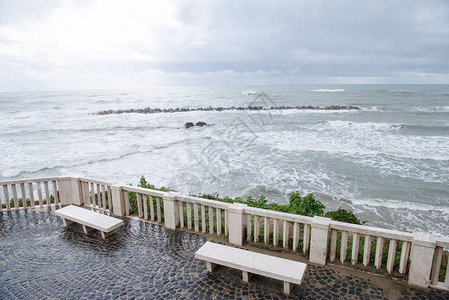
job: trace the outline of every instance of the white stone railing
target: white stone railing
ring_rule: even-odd
[[[297,251],[299,245],[302,245],[302,252],[305,253],[309,252],[311,225],[314,218],[298,215],[273,211],[251,207],[245,207],[243,211],[245,215],[246,235],[247,241],[262,242],[260,239],[261,228],[263,231],[263,243],[268,244],[272,243],[274,246],[278,246],[279,240],[279,234],[282,233],[282,245],[284,249],[290,249],[294,251]],[[292,237],[292,244],[290,248],[289,244],[289,238]]]
[[[51,204],[51,198],[53,198],[53,203],[58,206],[60,203],[58,191],[58,177],[49,177],[47,178],[30,179],[7,181],[0,182],[3,189],[3,197],[0,198],[0,204],[1,210],[5,210],[8,211],[14,209],[27,208],[28,206],[32,208],[36,206],[42,207]]]
[[[431,277],[430,286],[434,288],[445,290],[449,290],[449,260],[447,263],[445,276],[440,276],[440,272],[442,268],[442,263],[443,253],[444,249],[449,249],[449,239],[436,239],[436,246],[434,255],[433,259]]]
[[[389,273],[408,277],[408,281],[411,285],[436,288],[449,291],[449,280],[448,253],[443,250],[449,248],[449,239],[436,238],[431,234],[411,233],[333,221],[328,218],[303,216],[261,209],[238,203],[232,204],[174,193],[116,184],[94,179],[74,176],[30,179],[0,182],[4,192],[0,197],[2,211],[6,211],[47,205],[53,195],[55,205],[83,205],[102,212],[111,213],[117,216],[128,216],[132,208],[137,207],[136,213],[140,218],[157,222],[170,229],[183,228],[197,232],[227,237],[230,244],[240,246],[249,241],[279,246],[279,237],[282,236],[282,247],[291,251],[306,253],[310,262],[322,265],[335,262],[338,254],[339,262],[344,263],[349,259],[353,266],[360,262],[367,267],[384,268]],[[129,195],[136,195],[136,203],[131,203]],[[30,206],[24,201],[19,199],[30,199]],[[398,262],[394,262],[396,258],[400,258]],[[262,229],[264,233],[260,236]]]
[[[360,225],[332,221],[330,224],[331,232],[331,238],[329,255],[329,259],[332,263],[335,260],[337,252],[337,240],[340,244],[339,259],[342,264],[347,260],[347,251],[350,250],[352,264],[355,265],[359,260],[360,248],[363,248],[363,257],[362,262],[365,267],[372,263],[370,259],[372,252],[375,252],[373,265],[378,269],[381,267],[382,263],[386,258],[386,269],[388,273],[392,273],[395,263],[396,256],[400,254],[400,263],[397,270],[400,274],[405,274],[407,270],[407,266],[410,252],[410,246],[414,239],[413,234],[404,232],[383,229]],[[388,250],[387,255],[384,254],[385,241],[388,241]],[[352,238],[351,249],[348,249],[348,239]],[[359,244],[361,239],[363,239],[363,244]],[[373,242],[376,245],[373,247]]]
[[[135,193],[136,197],[137,213],[139,218],[142,218],[146,220],[156,221],[160,223],[164,221],[163,216],[163,199],[169,193],[137,187],[126,185],[121,187],[123,194],[125,206],[125,215],[129,215],[131,209],[131,205],[129,197],[129,193]]]
[[[200,232],[200,226],[202,233],[206,233],[219,235],[223,234],[228,237],[229,224],[228,209],[230,204],[222,202],[200,198],[199,197],[187,196],[170,192],[171,199],[176,199],[179,213],[178,214],[179,222],[179,226],[182,228],[187,227],[187,229],[192,229],[196,232]]]
[[[108,182],[90,178],[80,177],[81,189],[82,200],[82,204],[95,210],[102,212],[110,212],[113,210],[112,203],[112,196],[111,188],[112,184]]]

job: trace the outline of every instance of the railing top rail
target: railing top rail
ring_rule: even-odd
[[[4,181],[0,181],[0,185],[18,184],[31,182],[35,182],[52,181],[56,181],[60,178],[58,177],[44,177],[40,178],[36,178],[24,179],[12,180]]]
[[[166,192],[155,190],[144,188],[131,186],[127,185],[122,185],[124,186],[121,186],[123,190],[133,192],[139,193],[151,196],[161,197],[165,197],[169,194]]]
[[[445,238],[436,238],[436,244],[438,247],[449,248],[449,239]]]
[[[301,223],[306,224],[311,224],[313,219],[313,217],[311,217],[300,215],[275,211],[264,209],[252,207],[245,207],[243,211],[248,214],[253,214],[259,216],[274,218],[288,221]]]
[[[336,221],[332,221],[329,228],[362,234],[382,237],[411,242],[413,241],[413,234],[411,233],[393,230],[372,227],[364,225],[360,225],[342,222]]]
[[[80,181],[83,182],[95,183],[96,184],[107,185],[109,186],[114,185],[113,183],[109,182],[96,179],[84,177],[80,177]]]
[[[227,209],[231,204],[214,200],[211,200],[193,196],[176,195],[176,199],[179,201],[183,201],[184,202],[201,204],[212,207],[223,209]]]

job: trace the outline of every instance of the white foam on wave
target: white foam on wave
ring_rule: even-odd
[[[362,107],[364,106],[360,107],[361,112],[362,111],[373,112],[383,112],[383,110],[378,108],[377,106],[367,107]]]
[[[307,151],[322,152],[336,154],[345,154],[353,156],[377,155],[380,153],[374,150],[369,150],[355,149],[351,147],[335,147],[334,145],[330,146],[318,145],[319,144],[313,145],[309,144],[295,145],[281,144],[277,144],[272,147],[284,151],[297,151],[302,152]]]
[[[344,121],[339,120],[335,121],[327,121],[301,126],[300,130],[290,131],[284,131],[273,133],[267,131],[259,141],[264,144],[268,144],[272,147],[285,151],[306,151],[327,152],[331,154],[346,154],[353,157],[360,157],[368,162],[368,155],[373,157],[378,156],[386,157],[389,161],[393,159],[408,160],[411,164],[415,164],[411,160],[429,160],[445,162],[449,160],[449,137],[445,136],[415,136],[401,135],[400,130],[405,124],[375,123],[368,122],[363,123]],[[377,159],[373,163],[374,168],[377,162]]]
[[[403,124],[382,123],[368,122],[354,122],[348,121],[337,120],[333,121],[326,121],[324,122],[325,126],[329,127],[333,129],[346,129],[351,128],[349,129],[364,130],[374,130],[378,131],[393,130],[397,131],[407,125]]]
[[[12,167],[11,168],[7,168],[2,170],[0,174],[2,178],[3,177],[6,178],[11,177],[15,177],[19,175],[22,171],[21,169]]]
[[[346,90],[344,89],[314,89],[312,90],[308,90],[311,92],[326,92],[324,93],[333,92],[343,92]]]
[[[441,106],[425,107],[417,106],[419,107],[414,107],[410,108],[410,111],[415,112],[435,113],[439,113],[443,112],[444,113],[449,112],[449,106]]]
[[[374,207],[385,207],[390,209],[399,210],[423,211],[437,211],[445,213],[445,214],[449,214],[449,207],[440,205],[436,206],[422,203],[404,202],[399,200],[387,199],[349,199],[353,205],[358,205]]]

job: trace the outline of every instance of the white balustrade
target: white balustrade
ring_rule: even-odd
[[[296,252],[299,248],[299,245],[302,244],[301,252],[306,253],[309,251],[310,239],[310,229],[313,218],[299,215],[285,213],[245,206],[244,211],[246,224],[246,229],[247,241],[262,242],[266,244],[273,243],[273,246],[278,246],[280,234],[282,233],[282,247],[286,249],[291,249]],[[261,241],[260,234],[261,229],[263,232],[263,241]],[[289,242],[290,238],[292,238],[291,247]]]
[[[351,247],[351,263],[354,265],[359,262],[359,255],[362,254],[362,262],[365,267],[372,263],[370,254],[374,253],[374,259],[373,266],[378,269],[384,266],[388,273],[395,271],[405,275],[407,268],[407,263],[409,259],[410,251],[410,245],[413,240],[413,235],[409,233],[372,227],[333,221],[330,223],[331,233],[331,238],[329,256],[329,261],[333,262],[336,257],[338,240],[340,243],[340,262],[343,263],[348,259],[348,248]],[[395,266],[395,258],[400,254],[400,262],[399,266]],[[386,250],[385,243],[388,239],[388,245]],[[359,243],[362,238],[364,243]]]
[[[430,285],[431,287],[448,291],[449,289],[449,255],[448,251],[449,247],[449,239],[436,239],[436,246],[434,255],[433,259],[431,275],[430,280]],[[443,262],[445,262],[446,266],[443,265]]]
[[[124,213],[128,216],[131,210],[137,208],[137,213],[138,217],[147,220],[160,223],[164,221],[163,214],[164,211],[163,206],[163,198],[169,194],[161,191],[126,185],[127,186],[120,186],[124,193],[126,212]],[[130,202],[132,198],[131,195],[134,196],[135,195],[136,202],[135,206]]]
[[[3,192],[0,196],[0,206],[1,210],[9,211],[15,209],[26,209],[29,207],[33,208],[37,206],[42,207],[46,206],[48,207],[52,204],[60,205],[61,204],[58,191],[58,178],[51,177],[47,178],[31,179],[5,181],[0,182],[0,186],[3,188]],[[41,193],[43,188],[45,194]]]
[[[108,213],[112,212],[113,208],[112,194],[111,189],[112,183],[90,178],[80,177],[80,186],[81,190],[80,192],[82,199],[81,204],[94,210],[100,212],[104,213]]]
[[[179,224],[181,228],[185,228],[199,232],[220,235],[224,234],[226,237],[228,234],[228,217],[227,210],[230,204],[222,202],[191,196],[184,196],[179,194],[175,197],[178,204],[178,212]]]

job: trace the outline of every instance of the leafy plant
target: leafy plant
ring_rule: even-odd
[[[312,193],[307,194],[305,197],[301,197],[298,191],[291,193],[289,199],[288,212],[290,213],[308,216],[312,217],[313,216],[322,216],[324,212],[325,206],[319,201],[314,198]]]
[[[139,187],[155,190],[157,190],[167,192],[167,189],[165,187],[157,188],[153,185],[148,183],[146,180],[147,179],[143,176],[141,176],[138,186]]]
[[[232,198],[227,196],[221,199],[217,193],[197,196],[206,199],[229,203],[241,203],[253,207],[270,210],[294,214],[309,216],[323,216],[324,214],[325,206],[319,201],[314,198],[312,192],[303,197],[302,198],[299,191],[293,191],[289,197],[289,204],[285,205],[274,203],[269,203],[264,194],[258,197],[248,196],[245,198],[238,197]],[[327,212],[325,216],[334,220],[356,224],[361,224],[362,222],[351,212],[340,208],[336,211]],[[148,182],[143,175],[138,184],[139,187],[163,191],[167,191],[166,187],[157,188]],[[137,212],[136,194],[133,192],[129,192],[129,197],[131,209],[131,213]]]
[[[330,211],[325,214],[325,217],[331,218],[333,220],[338,221],[355,224],[362,224],[362,223],[359,218],[358,219],[352,211],[349,211],[342,208],[337,209],[339,210],[334,211]]]

